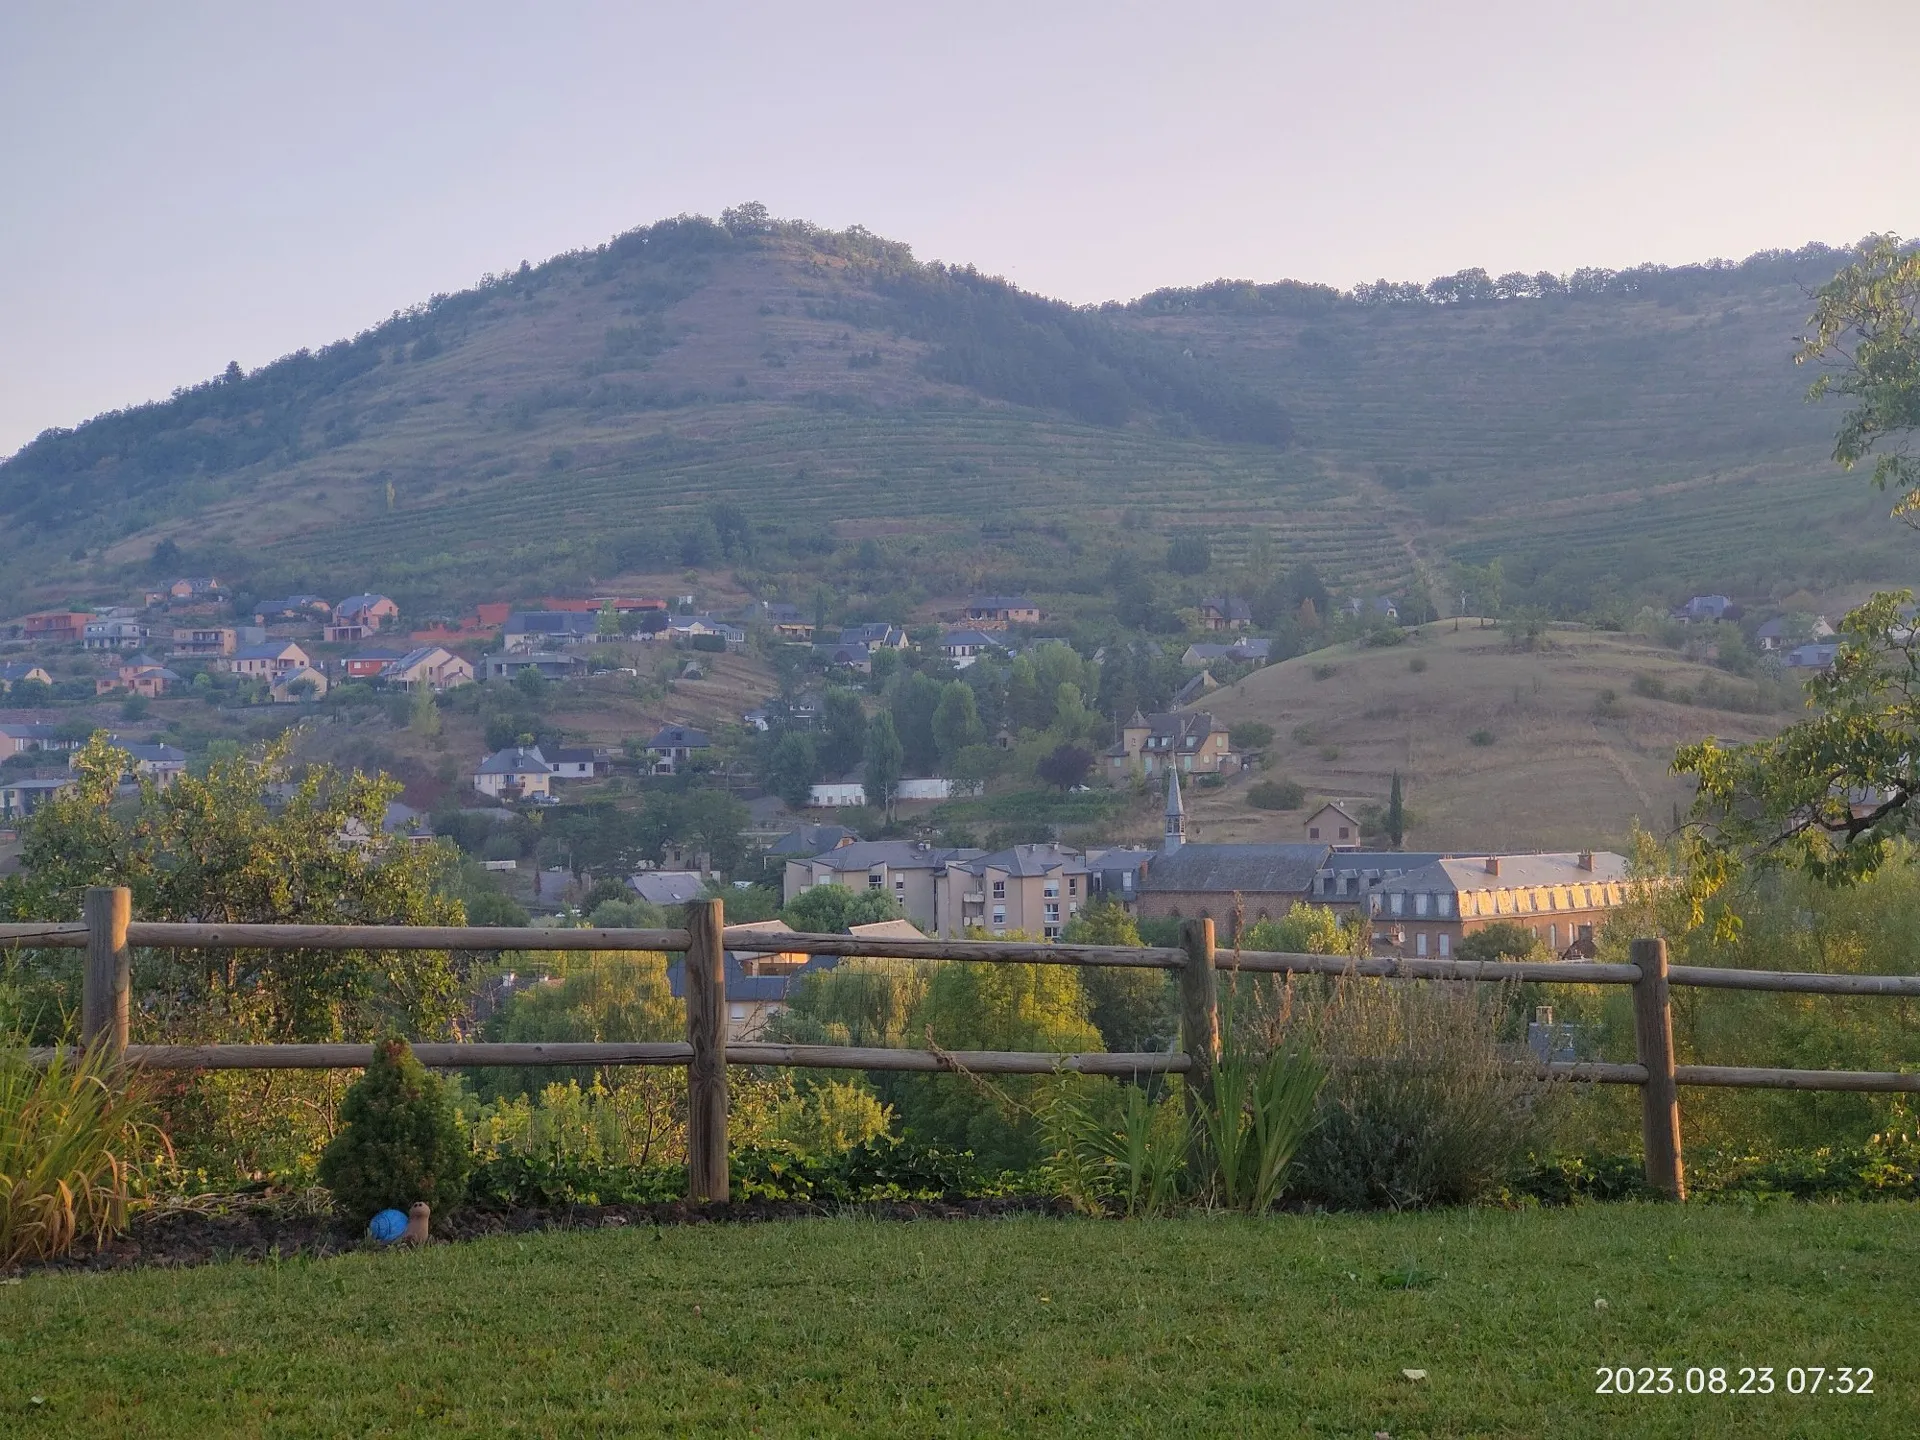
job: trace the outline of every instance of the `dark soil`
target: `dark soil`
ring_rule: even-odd
[[[383,1249],[360,1229],[332,1217],[276,1213],[272,1208],[238,1208],[215,1214],[176,1210],[137,1218],[128,1233],[95,1249],[82,1246],[67,1258],[17,1265],[8,1275],[44,1270],[107,1271],[139,1267],[180,1267],[234,1260],[321,1258],[361,1249]],[[1065,1202],[1032,1197],[926,1202],[876,1202],[846,1205],[760,1200],[701,1205],[683,1201],[651,1205],[575,1205],[547,1209],[463,1210],[444,1220],[434,1218],[431,1244],[454,1243],[497,1235],[544,1231],[717,1223],[751,1223],[848,1214],[898,1221],[998,1218],[1018,1214],[1066,1214]]]

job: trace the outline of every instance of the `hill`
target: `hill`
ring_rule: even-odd
[[[1691,793],[1668,769],[1675,747],[1707,733],[1743,740],[1774,733],[1790,715],[1769,705],[1758,713],[1724,707],[1761,705],[1757,687],[1633,637],[1566,627],[1551,627],[1537,649],[1518,649],[1501,630],[1466,620],[1438,622],[1413,630],[1407,643],[1379,648],[1345,644],[1271,666],[1210,694],[1201,705],[1229,724],[1255,720],[1272,726],[1276,737],[1261,772],[1217,790],[1189,788],[1189,804],[1199,839],[1219,842],[1296,839],[1304,816],[1324,796],[1361,804],[1385,804],[1393,772],[1401,772],[1409,812],[1408,848],[1572,849],[1599,844],[1625,849],[1634,825],[1664,834]],[[1252,808],[1249,783],[1278,777],[1295,779],[1310,793],[1306,809],[1286,813]]]
[[[806,598],[819,583],[914,603],[990,581],[1031,587],[1068,612],[1106,590],[1115,550],[1157,566],[1170,536],[1193,530],[1213,539],[1216,585],[1258,550],[1260,564],[1312,563],[1337,589],[1427,589],[1448,612],[1448,561],[1504,559],[1517,596],[1571,612],[1701,585],[1758,593],[1911,571],[1891,536],[1870,539],[1885,502],[1835,478],[1824,456],[1831,417],[1805,407],[1790,358],[1807,296],[1841,258],[1822,246],[1726,266],[1600,274],[1526,296],[1454,277],[1450,287],[1215,286],[1086,311],[1029,295],[972,271],[919,264],[905,247],[858,230],[831,233],[745,207],[722,218],[670,220],[428,302],[352,338],[41,437],[0,465],[0,609],[121,592],[134,579],[174,568],[215,569],[254,593],[380,587],[416,614],[631,575],[731,566],[761,589]]]

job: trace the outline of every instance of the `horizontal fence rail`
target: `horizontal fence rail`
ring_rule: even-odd
[[[0,948],[66,948],[86,951],[81,1038],[111,1046],[132,1065],[155,1071],[365,1068],[374,1055],[372,1044],[129,1044],[130,951],[136,948],[461,951],[661,951],[685,955],[687,1040],[674,1042],[420,1043],[412,1049],[430,1067],[680,1066],[688,1071],[689,1194],[696,1199],[726,1199],[727,1067],[754,1066],[995,1075],[1184,1075],[1191,1104],[1210,1094],[1220,1047],[1217,971],[1471,982],[1612,985],[1631,989],[1637,1054],[1634,1063],[1514,1061],[1514,1069],[1556,1082],[1633,1085],[1640,1088],[1647,1180],[1677,1199],[1685,1196],[1677,1091],[1681,1086],[1920,1094],[1920,1072],[1824,1071],[1676,1063],[1671,1032],[1671,986],[1792,994],[1920,998],[1920,976],[1827,974],[1671,966],[1662,940],[1635,940],[1630,964],[1334,956],[1217,949],[1211,919],[1184,921],[1181,947],[1134,947],[807,934],[725,925],[721,900],[691,902],[686,927],[649,929],[208,923],[135,921],[126,888],[98,887],[87,892],[84,923],[0,924]],[[1039,1053],[786,1044],[727,1038],[724,956],[726,952],[1158,969],[1177,973],[1181,991],[1181,1046],[1165,1052]]]

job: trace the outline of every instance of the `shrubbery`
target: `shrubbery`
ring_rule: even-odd
[[[1297,781],[1276,779],[1258,782],[1250,786],[1247,792],[1247,802],[1255,808],[1278,811],[1300,810],[1306,798],[1305,790]]]
[[[405,1040],[391,1037],[376,1044],[371,1066],[349,1090],[338,1111],[344,1126],[321,1154],[317,1174],[348,1218],[362,1222],[386,1208],[405,1209],[422,1200],[443,1214],[464,1199],[472,1155],[442,1081],[422,1067]]]

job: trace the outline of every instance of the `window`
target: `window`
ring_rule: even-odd
[[[895,876],[893,882],[893,887],[896,892],[903,892],[906,886],[906,882],[904,876]]]
[[[1547,935],[1549,947],[1558,950],[1558,937],[1557,925],[1550,923],[1547,928]]]
[[[1452,895],[1447,892],[1441,892],[1436,895],[1436,915],[1443,917],[1450,915],[1452,908]]]
[[[1415,895],[1415,908],[1414,912],[1416,916],[1424,917],[1428,914],[1430,897],[1428,893],[1423,892]]]
[[[870,890],[881,890],[884,886],[884,873],[870,873],[868,879],[868,885]]]
[[[1006,910],[1004,905],[996,905],[992,911],[992,924],[997,927],[1004,927],[1006,920]]]
[[[1438,937],[1438,954],[1440,958],[1445,959],[1450,957],[1450,935],[1442,931]]]
[[[734,1023],[743,1022],[746,1018],[746,1010],[744,1005],[734,1005],[729,1007],[729,1016]]]
[[[1350,828],[1344,825],[1339,827],[1338,834],[1340,839],[1344,840],[1349,838],[1350,834]]]
[[[1405,892],[1394,892],[1390,898],[1390,913],[1394,916],[1399,916],[1405,914]]]
[[[1079,893],[1077,876],[1068,876],[1068,892],[1069,896],[1077,896]]]
[[[1048,880],[1043,887],[1043,896],[1047,898],[1057,898],[1060,892],[1058,880]]]
[[[1060,917],[1060,908],[1058,902],[1048,902],[1044,907],[1046,923],[1057,925]]]
[[[1315,840],[1320,838],[1320,829],[1316,826],[1309,829],[1309,838]]]
[[[1418,932],[1415,937],[1416,943],[1416,956],[1425,957],[1428,953],[1428,932]]]
[[[993,882],[992,890],[993,898],[1003,901],[1006,897],[1006,880],[1000,879]]]

